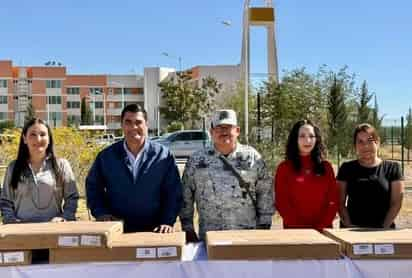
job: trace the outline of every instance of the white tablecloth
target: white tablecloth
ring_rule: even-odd
[[[347,258],[336,260],[295,260],[261,261],[208,261],[205,252],[204,245],[187,245],[184,251],[184,261],[172,262],[126,262],[70,264],[52,265],[48,264],[13,267],[0,267],[0,278],[47,278],[51,277],[64,278],[142,278],[146,277],[151,278],[174,278],[178,277],[203,278],[264,278],[268,277],[299,278],[412,278],[412,260],[351,260]]]
[[[163,262],[125,263],[91,263],[60,265],[35,265],[16,267],[0,267],[0,278],[46,278],[50,277],[65,278],[107,278],[111,277],[122,278],[142,278],[146,277],[151,278],[175,278],[179,277],[202,278],[222,278],[226,277],[243,278],[271,278],[275,277],[296,278],[300,277],[308,278],[312,277],[321,278],[331,277],[336,278],[361,277],[359,276],[352,276],[345,260],[326,260],[316,261],[204,261],[182,262]]]

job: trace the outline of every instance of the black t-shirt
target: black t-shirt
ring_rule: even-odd
[[[402,179],[401,169],[397,162],[383,160],[378,166],[370,168],[361,166],[357,160],[353,160],[342,164],[338,172],[337,179],[338,180],[347,182],[347,207],[352,224],[361,227],[365,227],[378,228],[382,226],[390,206],[391,194],[391,182]]]

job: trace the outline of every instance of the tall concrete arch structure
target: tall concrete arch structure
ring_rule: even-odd
[[[244,132],[246,141],[248,141],[248,131],[249,127],[248,120],[249,109],[248,107],[250,72],[250,26],[263,26],[267,31],[267,58],[268,74],[269,78],[278,82],[278,67],[276,43],[275,30],[275,11],[272,0],[265,0],[263,6],[257,7],[250,7],[250,0],[245,0],[244,4],[243,21],[242,49],[241,54],[241,80],[243,81],[245,93],[244,98],[245,108],[244,115],[245,119],[244,124]]]

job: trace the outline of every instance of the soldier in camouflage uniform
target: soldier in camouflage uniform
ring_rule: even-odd
[[[183,185],[184,205],[181,211],[180,216],[183,230],[186,231],[188,241],[194,241],[198,240],[193,224],[194,206],[195,202],[199,217],[199,239],[204,240],[207,231],[218,230],[253,229],[270,229],[274,212],[272,179],[268,174],[265,164],[258,152],[252,147],[239,144],[237,140],[241,129],[237,126],[236,113],[232,110],[218,110],[213,117],[210,131],[213,139],[213,145],[195,153],[191,156],[186,165],[183,176]],[[238,172],[243,180],[249,184],[249,191],[245,188],[244,184],[236,175],[233,168]],[[231,167],[224,163],[222,156],[232,165]]]

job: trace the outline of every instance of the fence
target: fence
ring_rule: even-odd
[[[412,144],[412,122],[406,122],[404,118],[405,117],[401,117],[397,119],[384,119],[380,131],[382,144],[380,150],[380,156],[385,159],[388,159],[398,161],[401,163],[403,174],[409,175],[409,166],[412,161],[412,156],[411,152]]]
[[[403,174],[412,178],[412,154],[412,122],[408,124],[402,116],[401,118],[384,119],[379,127],[377,127],[381,140],[381,145],[379,149],[379,157],[383,159],[398,161],[401,165]],[[249,144],[256,147],[262,154],[272,170],[276,165],[284,156],[286,140],[290,127],[285,126],[282,134],[274,131],[274,139],[272,133],[273,131],[271,127],[262,127],[259,131],[259,127],[251,127],[249,135]],[[348,136],[349,141],[347,153],[343,156],[339,155],[335,146],[327,146],[328,161],[329,160],[338,167],[346,160],[356,159],[355,151],[352,145],[351,135],[353,130],[344,136]],[[327,144],[327,132],[325,125],[322,129],[322,135]]]

